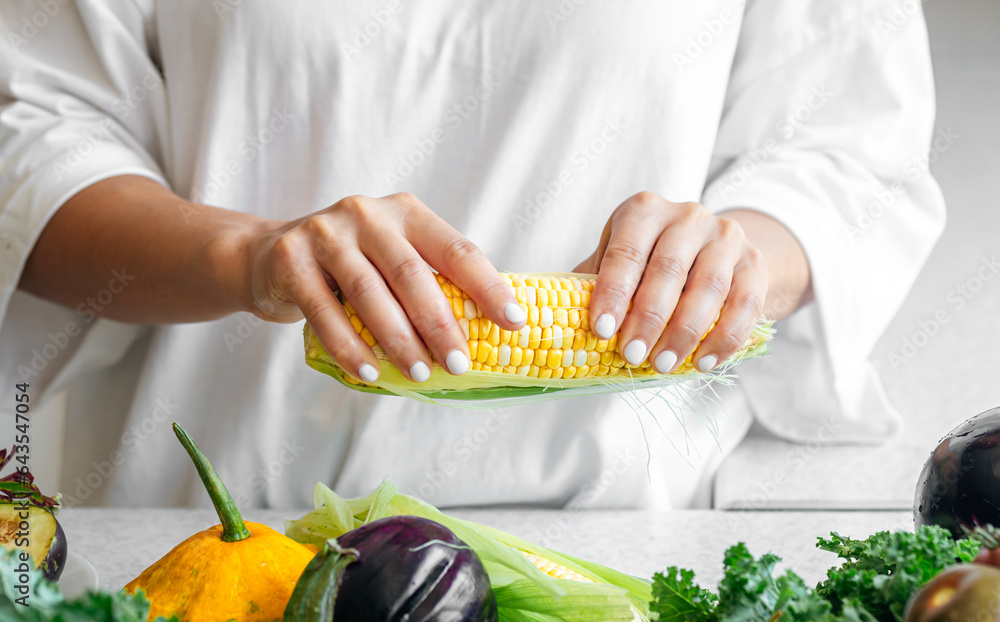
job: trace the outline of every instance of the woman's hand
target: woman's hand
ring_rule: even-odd
[[[525,315],[509,288],[479,249],[412,195],[402,193],[380,198],[350,196],[323,210],[256,234],[250,244],[248,282],[249,307],[263,320],[292,323],[304,315],[332,357],[348,372],[369,383],[377,378],[379,366],[374,353],[353,328],[334,291],[339,289],[357,312],[394,365],[409,378],[420,383],[430,378],[431,355],[453,374],[462,374],[470,368],[467,340],[428,264],[449,278],[470,296],[488,318],[506,330],[518,330],[526,323]]]
[[[590,316],[596,332],[606,339],[619,332],[618,347],[623,357],[634,366],[649,358],[659,373],[670,373],[693,352],[697,368],[706,373],[737,352],[751,332],[764,307],[769,282],[768,265],[763,252],[750,242],[739,221],[715,216],[698,203],[672,203],[651,192],[636,193],[617,208],[606,225],[596,252],[576,268],[577,272],[599,273],[590,305]],[[699,340],[719,317],[717,325],[699,346]]]

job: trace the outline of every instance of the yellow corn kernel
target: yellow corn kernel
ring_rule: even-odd
[[[570,580],[581,582],[593,582],[592,580],[573,570],[546,559],[544,559],[527,552],[521,551],[521,553],[531,561],[533,565],[545,574],[553,578]]]
[[[518,346],[513,346],[510,350],[510,365],[514,367],[520,367],[522,363],[523,349]]]

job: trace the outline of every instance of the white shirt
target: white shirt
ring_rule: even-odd
[[[441,506],[489,504],[664,508],[706,503],[712,471],[743,434],[752,416],[786,439],[879,443],[901,425],[866,357],[898,307],[944,225],[939,189],[919,164],[931,138],[934,98],[925,27],[918,2],[801,0],[635,0],[386,1],[140,0],[6,0],[1,6],[0,99],[0,411],[13,412],[13,383],[28,380],[36,404],[63,393],[67,405],[61,481],[69,503],[147,505],[208,503],[168,424],[177,419],[198,440],[242,505],[306,506],[318,480],[346,495],[363,494],[388,475],[409,492]],[[616,396],[560,401],[481,414],[353,393],[304,365],[300,325],[271,325],[242,313],[213,322],[149,328],[94,319],[94,311],[142,276],[124,265],[92,299],[68,310],[15,291],[20,272],[47,219],[69,196],[100,179],[123,174],[145,175],[188,199],[272,218],[296,218],[350,196],[410,191],[480,246],[497,268],[517,272],[567,270],[592,252],[611,210],[635,191],[650,190],[674,201],[699,200],[714,211],[748,207],[776,217],[798,237],[808,254],[817,301],[780,324],[772,355],[741,367],[739,388],[720,391],[728,411],[705,401],[700,414],[675,418],[661,399],[638,408]],[[642,422],[652,448],[648,470]]]

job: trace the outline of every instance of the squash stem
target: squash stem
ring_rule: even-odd
[[[228,542],[239,541],[251,537],[234,500],[222,481],[204,454],[184,430],[175,421],[172,426],[175,433],[194,463],[198,473],[214,505],[223,527],[222,540]]]

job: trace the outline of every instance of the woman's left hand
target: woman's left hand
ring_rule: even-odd
[[[698,203],[673,203],[652,192],[639,192],[622,203],[609,218],[596,251],[574,271],[599,274],[590,305],[590,319],[596,333],[606,339],[618,331],[618,350],[630,365],[639,365],[648,358],[659,373],[670,373],[693,352],[696,368],[706,373],[738,351],[750,334],[763,309],[768,290],[768,267],[763,253],[751,243],[739,222],[714,215]],[[700,339],[718,318],[717,325],[699,346]]]

